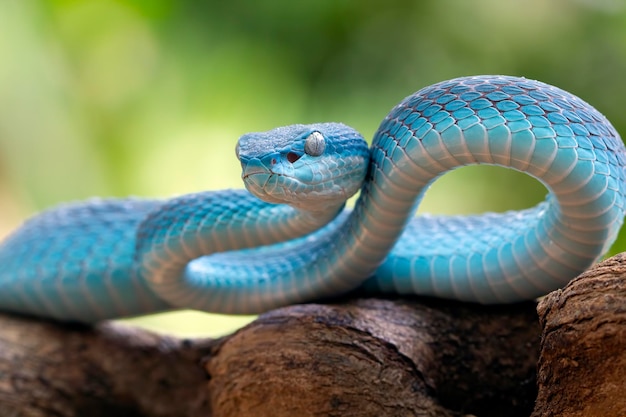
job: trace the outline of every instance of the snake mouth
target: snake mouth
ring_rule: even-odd
[[[259,161],[253,161],[256,163],[249,163],[243,166],[242,176],[241,177],[244,182],[245,186],[251,185],[255,188],[264,189],[270,180],[275,174],[273,171]]]
[[[316,199],[324,199],[325,195],[333,200],[337,199],[345,201],[357,192],[360,187],[360,182],[352,189],[347,189],[343,187],[325,187],[325,192],[321,192],[318,188],[324,184],[328,183],[327,179],[320,179],[316,181],[303,181],[299,178],[281,173],[277,173],[267,169],[257,169],[246,170],[242,177],[246,189],[263,200],[278,203],[286,203],[291,204],[294,202],[289,198],[285,198],[285,194],[298,194],[302,200],[306,199],[301,191],[296,191],[303,186],[310,187],[316,190],[314,193]],[[346,177],[351,173],[343,173],[335,177],[334,179]],[[283,192],[276,193],[278,189],[283,189]],[[277,185],[277,181],[281,183]]]
[[[262,174],[267,174],[269,175],[273,173],[273,172],[264,166],[260,165],[256,165],[250,164],[244,167],[242,174],[242,179],[245,179],[253,175]]]
[[[265,170],[260,170],[253,172],[246,172],[242,177],[244,184],[249,185],[253,185],[255,188],[264,189],[270,180],[275,174],[273,172]]]

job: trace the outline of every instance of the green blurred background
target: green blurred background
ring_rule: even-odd
[[[282,1],[101,0],[0,0],[0,237],[6,234],[27,216],[59,202],[94,196],[165,196],[207,189],[242,187],[233,147],[241,134],[287,124],[341,120],[371,137],[383,117],[401,98],[426,85],[456,76],[501,73],[539,79],[577,94],[604,112],[622,133],[626,127],[626,9],[622,0],[512,0],[362,1],[320,0],[305,2]],[[422,212],[465,213],[528,207],[543,198],[546,190],[532,179],[509,170],[479,167],[460,169],[438,181],[428,194]],[[185,312],[141,318],[134,322],[170,333],[220,335],[250,319]],[[613,253],[626,249],[626,234],[613,246]]]

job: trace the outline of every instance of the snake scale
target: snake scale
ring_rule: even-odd
[[[0,245],[0,309],[62,320],[88,322],[182,308],[227,313],[256,313],[280,306],[339,294],[359,287],[372,293],[418,294],[488,304],[530,300],[562,286],[602,256],[616,238],[624,216],[626,150],[619,136],[604,116],[578,97],[545,83],[509,76],[478,76],[453,79],[429,86],[405,98],[383,120],[369,149],[360,133],[340,123],[294,125],[242,136],[236,146],[246,190],[229,190],[188,194],[166,200],[129,199],[97,199],[63,205],[34,216]],[[430,184],[449,170],[472,164],[493,164],[524,172],[541,181],[549,191],[545,201],[535,207],[521,211],[470,216],[413,216],[419,201]],[[343,209],[346,199],[361,190],[353,211]]]

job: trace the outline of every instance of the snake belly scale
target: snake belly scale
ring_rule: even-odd
[[[429,86],[404,99],[383,120],[369,149],[358,131],[339,123],[294,125],[242,136],[236,148],[246,189],[196,193],[165,200],[129,199],[96,199],[64,205],[44,212],[27,221],[0,245],[0,306],[3,310],[63,320],[88,322],[182,308],[228,313],[256,313],[280,306],[339,294],[360,287],[375,294],[387,292],[424,295],[482,303],[508,303],[537,297],[562,286],[601,257],[615,240],[624,216],[626,150],[617,132],[601,113],[576,96],[541,82],[506,76],[478,76],[453,79]],[[543,203],[522,211],[471,216],[412,216],[430,183],[451,169],[474,164],[491,164],[515,169],[539,179],[550,192]],[[360,196],[352,212],[342,209],[346,199],[360,190]]]

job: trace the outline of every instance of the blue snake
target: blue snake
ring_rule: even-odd
[[[188,194],[166,200],[138,199],[96,199],[64,205],[34,216],[0,245],[0,310],[61,320],[87,322],[184,308],[226,313],[257,313],[281,306],[337,295],[358,288],[371,293],[418,294],[485,304],[508,303],[535,298],[560,287],[598,260],[614,241],[624,218],[626,150],[618,134],[604,116],[578,97],[545,83],[507,76],[476,76],[448,80],[419,90],[394,107],[377,129],[370,149],[360,133],[341,123],[294,125],[242,136],[236,146],[246,190],[229,190]],[[528,210],[472,216],[413,216],[418,204],[430,184],[451,169],[472,164],[499,165],[526,173],[540,180],[550,192],[545,201]],[[345,200],[360,191],[353,211],[344,210]]]

